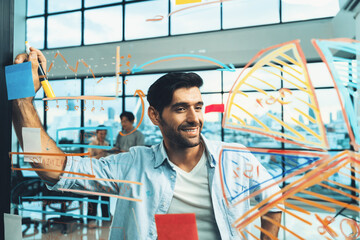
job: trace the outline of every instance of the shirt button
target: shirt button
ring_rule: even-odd
[[[169,177],[172,179],[174,179],[174,176]]]

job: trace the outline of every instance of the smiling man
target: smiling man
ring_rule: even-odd
[[[221,183],[222,179],[219,173],[219,155],[225,145],[223,142],[207,140],[201,133],[204,122],[202,109],[204,105],[200,91],[203,81],[196,73],[170,73],[163,76],[153,83],[149,89],[147,98],[150,104],[148,114],[152,122],[159,127],[164,139],[160,144],[149,147],[138,146],[130,148],[129,152],[109,156],[98,160],[76,157],[62,157],[50,156],[62,162],[61,166],[51,171],[38,171],[40,177],[55,184],[50,189],[70,189],[83,190],[90,185],[97,192],[102,192],[106,189],[119,198],[116,207],[110,235],[110,239],[114,240],[124,236],[128,239],[157,239],[154,215],[172,213],[195,213],[196,217],[199,239],[241,239],[239,232],[231,225],[238,218],[243,216],[251,206],[249,199],[231,208],[227,207],[224,201],[224,197],[229,198],[222,190]],[[271,181],[266,181],[271,177],[251,153],[243,151],[239,152],[234,151],[223,160],[222,165],[229,174],[233,172],[232,162],[236,162],[242,171],[246,171],[246,164],[250,162],[254,166],[259,166],[259,174],[250,179],[245,177],[235,178],[228,185],[239,189],[245,185],[247,189],[245,197],[258,190],[266,188],[255,197],[255,201],[262,201],[280,190],[277,186],[270,187]],[[13,121],[19,140],[22,146],[21,127],[42,127],[40,121],[32,103],[32,98],[13,100]],[[280,223],[281,213],[275,211],[265,214],[271,221],[262,219],[261,224],[266,234],[261,233],[261,239],[271,239],[267,234],[277,238],[278,228],[274,222]],[[33,68],[33,75],[36,92],[40,86],[37,73],[38,59],[45,65],[46,60],[42,53],[35,49],[31,49],[30,58]],[[50,141],[50,147],[42,147],[42,152],[53,153],[62,153],[42,128],[42,144]],[[91,180],[68,173],[95,174],[95,180]],[[124,191],[122,180],[131,181],[131,187]],[[20,63],[26,59],[26,55],[19,55],[15,62]],[[33,163],[34,167],[46,169],[47,165],[40,163]],[[239,144],[229,144],[235,147],[244,147]],[[265,181],[268,183],[261,185],[260,183]],[[137,181],[142,185],[136,185]]]

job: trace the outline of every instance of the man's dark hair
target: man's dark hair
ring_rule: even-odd
[[[120,114],[120,120],[122,117],[126,117],[130,122],[133,122],[135,118],[133,114],[133,113],[125,111]]]
[[[150,105],[156,109],[161,115],[164,108],[171,103],[174,91],[180,88],[187,88],[196,87],[200,88],[203,84],[203,80],[198,74],[194,73],[168,73],[157,80],[151,85],[148,91],[147,99]]]
[[[96,132],[103,131],[107,131],[107,129],[96,129]],[[97,128],[103,127],[107,127],[104,125],[98,125]]]

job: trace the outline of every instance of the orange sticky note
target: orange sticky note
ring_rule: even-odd
[[[198,240],[198,236],[196,222],[195,213],[189,213],[187,214],[156,214],[155,219],[158,237],[158,240]]]
[[[176,0],[175,3],[177,5],[187,4],[192,3],[197,3],[202,1],[200,0]]]

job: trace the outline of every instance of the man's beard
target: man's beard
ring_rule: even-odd
[[[201,141],[201,139],[200,135],[202,127],[202,123],[196,124],[188,124],[190,123],[181,124],[177,129],[177,131],[174,131],[161,117],[160,119],[160,123],[164,130],[164,135],[171,141],[173,145],[177,145],[182,148],[189,148],[194,147],[199,145]],[[182,129],[187,128],[189,127],[198,127],[199,129],[199,135],[190,139],[185,137],[181,134]]]

